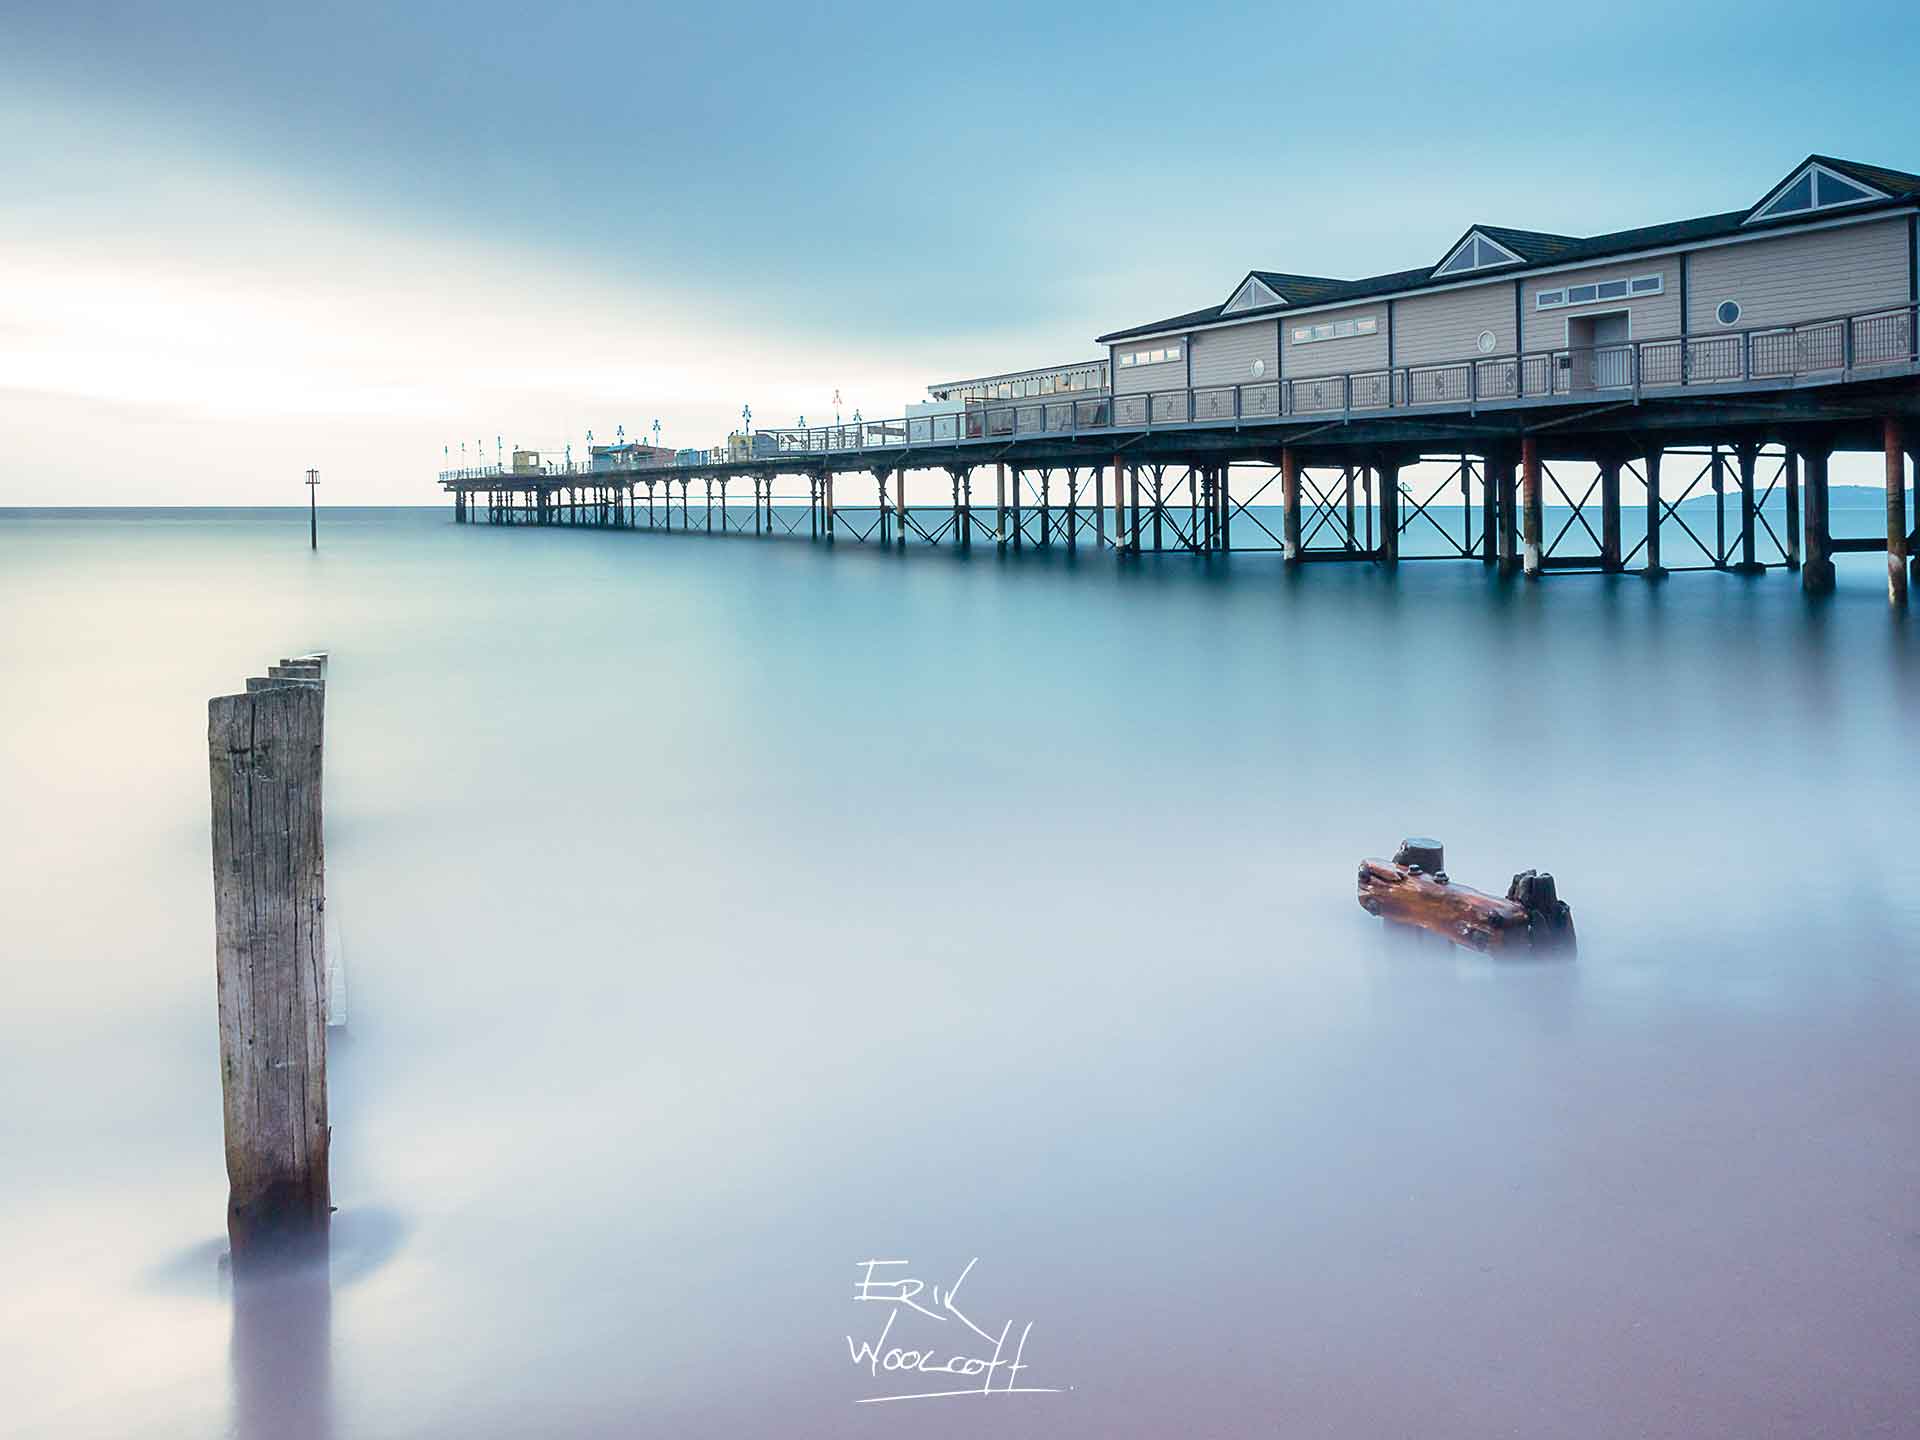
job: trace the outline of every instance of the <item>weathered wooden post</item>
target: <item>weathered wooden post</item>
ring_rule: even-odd
[[[1283,523],[1283,557],[1285,561],[1298,563],[1302,552],[1300,504],[1301,500],[1301,481],[1297,454],[1290,446],[1281,451]]]
[[[318,662],[274,666],[263,685],[209,701],[209,748],[217,985],[226,1164],[230,1185],[227,1229],[236,1268],[280,1255],[324,1252],[330,1217],[326,1051],[328,975],[324,941],[324,863],[322,797],[324,669]]]
[[[1905,491],[1905,448],[1902,423],[1898,418],[1890,416],[1883,419],[1883,441],[1885,460],[1888,587],[1890,603],[1904,606],[1908,601],[1907,534]]]

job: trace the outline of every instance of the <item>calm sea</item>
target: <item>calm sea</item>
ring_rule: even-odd
[[[1282,568],[1274,558],[895,552],[644,535],[455,527],[441,510],[328,512],[314,556],[303,511],[0,513],[0,947],[0,1431],[25,1436],[1351,1436],[1896,1435],[1920,1413],[1920,873],[1911,817],[1920,730],[1920,620],[1889,614],[1879,557],[1841,557],[1838,594],[1810,603],[1787,574],[1499,581],[1475,564]],[[336,1230],[331,1280],[235,1297],[222,1272],[224,1203],[211,938],[205,703],[283,653],[329,649],[328,883],[351,1020],[332,1045]],[[1455,879],[1494,890],[1528,866],[1554,872],[1582,935],[1576,962],[1512,964],[1392,940],[1354,904],[1355,863],[1419,832],[1443,838]],[[1016,1355],[1018,1394],[856,1403],[980,1382],[854,1363],[899,1308],[887,1346],[989,1356],[994,1347],[933,1302],[963,1276],[954,1307]],[[936,1317],[854,1296],[870,1259],[875,1282],[919,1279]],[[1836,530],[1873,534],[1878,512],[1838,510]]]

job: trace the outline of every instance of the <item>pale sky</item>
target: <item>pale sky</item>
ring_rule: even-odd
[[[494,440],[552,448],[661,424],[668,444],[715,444],[750,403],[757,426],[828,415],[834,389],[869,416],[895,415],[931,381],[1095,356],[1100,332],[1219,301],[1249,267],[1354,276],[1427,263],[1474,221],[1587,234],[1746,205],[1810,150],[1920,170],[1920,21],[1911,5],[1618,4],[1575,9],[1501,5],[1156,9],[991,4],[922,14],[896,5],[692,7],[342,4],[276,16],[244,4],[92,5],[14,2],[0,29],[0,504],[301,504],[300,472],[318,465],[331,503],[435,503],[443,446]]]

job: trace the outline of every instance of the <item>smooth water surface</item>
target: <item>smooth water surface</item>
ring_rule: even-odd
[[[455,525],[440,511],[325,513],[315,556],[300,511],[0,514],[1,808],[0,1431],[29,1436],[1351,1436],[1912,1434],[1920,1403],[1920,863],[1911,840],[1920,622],[1888,613],[1880,559],[1843,556],[1839,594],[1809,603],[1790,575],[1498,580],[1475,564],[1282,568],[1276,559],[972,554]],[[331,1281],[234,1296],[221,1271],[224,1208],[212,956],[204,702],[283,653],[329,652],[328,892],[352,1020],[331,1051],[336,1229]],[[1391,939],[1353,903],[1355,862],[1422,831],[1444,838],[1455,879],[1497,890],[1520,868],[1552,869],[1580,927],[1577,961],[1511,964]],[[957,1308],[1024,1343],[1020,1394],[856,1403],[956,1383],[854,1366],[894,1305],[853,1300],[864,1259],[947,1289],[972,1261]],[[905,1311],[887,1343],[990,1351],[958,1324]]]

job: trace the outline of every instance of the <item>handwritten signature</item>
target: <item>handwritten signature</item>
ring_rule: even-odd
[[[980,1380],[981,1384],[955,1389],[935,1389],[912,1393],[872,1395],[855,1402],[861,1404],[970,1395],[1063,1393],[1060,1388],[1018,1384],[1019,1373],[1032,1368],[1022,1361],[1033,1322],[1027,1322],[1014,1345],[1011,1359],[1005,1358],[1014,1321],[1008,1320],[996,1336],[976,1323],[960,1310],[955,1298],[979,1259],[975,1256],[946,1290],[911,1277],[893,1279],[875,1278],[877,1269],[908,1266],[910,1261],[871,1259],[855,1264],[862,1273],[851,1298],[857,1303],[880,1303],[891,1307],[876,1339],[864,1343],[846,1336],[852,1365],[866,1368],[875,1380],[885,1371],[918,1376],[942,1374]],[[989,1354],[929,1345],[921,1349],[888,1343],[904,1310],[941,1324],[956,1320],[992,1349]],[[906,1322],[909,1331],[921,1322],[911,1319]]]

